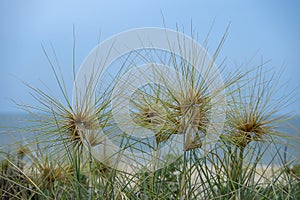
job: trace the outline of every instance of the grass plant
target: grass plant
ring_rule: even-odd
[[[86,82],[84,93],[76,93],[72,103],[54,51],[53,52],[56,68],[45,49],[43,49],[52,69],[61,93],[61,98],[53,96],[45,91],[27,84],[38,106],[21,105],[31,116],[33,123],[27,130],[35,133],[35,137],[19,145],[15,151],[8,153],[3,150],[0,168],[0,199],[236,199],[300,199],[300,186],[299,165],[291,166],[284,156],[284,150],[278,146],[275,138],[285,135],[277,130],[276,126],[287,118],[277,114],[289,102],[286,96],[274,99],[276,76],[265,70],[265,65],[261,65],[251,70],[225,74],[225,66],[218,66],[224,79],[224,86],[210,91],[210,85],[216,81],[215,76],[208,76],[216,73],[211,65],[197,72],[195,65],[198,55],[190,49],[186,49],[183,41],[179,41],[181,54],[190,54],[190,63],[173,53],[170,45],[170,53],[150,50],[137,52],[124,60],[133,66],[137,57],[150,64],[159,59],[162,63],[170,66],[180,75],[174,80],[161,80],[166,85],[149,84],[137,90],[130,100],[131,117],[138,126],[152,130],[155,134],[151,144],[143,142],[149,148],[157,148],[168,144],[174,135],[183,134],[184,147],[182,156],[173,158],[173,162],[156,170],[133,171],[129,173],[116,169],[109,159],[100,161],[93,156],[92,149],[104,141],[99,129],[112,137],[118,131],[123,139],[121,143],[124,148],[136,148],[135,144],[143,141],[139,140],[129,142],[128,136],[118,129],[113,121],[111,110],[111,95],[116,83],[125,71],[121,69],[109,85],[104,85],[101,81],[99,71],[95,70]],[[214,107],[220,104],[219,96],[225,89],[227,98],[224,127],[219,137],[211,145],[209,152],[204,152],[204,138],[209,135],[218,135],[215,129],[208,129],[213,117]],[[227,31],[211,59],[214,63],[226,37]],[[75,63],[73,63],[73,77],[75,92],[77,86],[75,72]],[[264,158],[271,155],[271,162],[263,163]],[[154,64],[153,71],[157,70]],[[175,80],[177,85],[172,84]]]

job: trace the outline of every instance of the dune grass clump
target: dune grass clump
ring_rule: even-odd
[[[262,66],[261,66],[256,69],[256,72],[253,78],[249,77],[248,82],[245,86],[241,87],[238,86],[237,92],[232,93],[227,113],[227,126],[226,131],[231,140],[232,143],[242,149],[246,147],[251,141],[262,141],[269,136],[275,135],[279,134],[276,128],[280,122],[286,120],[286,117],[278,112],[280,111],[288,101],[288,97],[283,97],[279,98],[274,102],[273,96],[275,96],[274,92],[276,91],[276,83],[277,79],[273,79],[275,75],[264,70]]]
[[[212,65],[197,68],[195,60],[198,56],[190,49],[185,49],[184,40],[179,44],[182,53],[190,54],[193,59],[189,62],[172,52],[168,54],[160,51],[139,52],[131,57],[140,57],[148,63],[153,63],[156,58],[178,72],[172,81],[161,78],[161,84],[149,84],[137,89],[130,99],[130,116],[137,125],[154,132],[153,145],[137,138],[132,145],[128,136],[118,128],[112,116],[111,99],[114,87],[124,71],[120,71],[107,87],[99,88],[104,86],[99,78],[100,72],[96,70],[86,82],[84,93],[76,93],[74,97],[70,97],[59,66],[55,68],[47,53],[46,54],[61,92],[61,98],[55,97],[40,89],[27,85],[33,90],[33,97],[37,100],[38,106],[21,105],[31,116],[34,123],[28,130],[35,133],[35,137],[23,143],[12,153],[2,152],[0,183],[0,199],[300,199],[300,180],[297,165],[290,167],[283,151],[276,142],[276,137],[284,135],[275,127],[286,118],[277,114],[288,101],[286,97],[273,99],[277,78],[265,71],[264,64],[252,70],[225,74],[224,66],[217,67],[223,74],[224,86],[209,90],[217,78],[209,74],[217,74]],[[127,142],[122,148],[137,148],[139,142],[158,151],[161,146],[166,145],[176,134],[184,137],[182,155],[178,157],[170,153],[166,158],[174,161],[155,170],[134,170],[130,173],[116,169],[118,159],[110,162],[110,158],[98,160],[92,150],[99,145],[105,145],[104,133],[111,138],[117,135]],[[214,121],[214,108],[224,102],[219,97],[226,90],[225,122]],[[205,151],[205,137],[217,135],[216,140],[209,144],[212,149]],[[214,63],[226,36],[226,33],[212,58]],[[73,77],[75,92],[77,87],[74,71]],[[223,126],[221,133],[217,132],[216,126]],[[268,156],[272,159],[265,163],[264,156]],[[125,60],[134,66],[134,59]],[[158,70],[153,65],[153,71]],[[158,72],[157,77],[162,77]],[[103,156],[106,152],[100,152]]]
[[[232,92],[228,102],[227,116],[223,134],[221,136],[221,140],[224,144],[222,147],[226,165],[221,166],[225,168],[221,170],[225,173],[226,181],[226,185],[232,192],[231,196],[235,198],[242,199],[265,198],[264,192],[268,191],[272,195],[270,190],[274,190],[281,194],[281,184],[287,184],[286,181],[290,181],[285,170],[286,166],[282,159],[282,153],[277,146],[278,144],[274,141],[277,135],[281,134],[277,128],[282,121],[286,120],[286,116],[280,114],[279,112],[287,102],[288,97],[278,97],[274,102],[274,91],[276,91],[276,80],[274,74],[269,75],[271,72],[265,71],[263,65],[252,71],[253,76],[251,78],[247,73],[247,84],[240,86],[241,82],[235,84],[239,85],[233,85],[235,92]],[[274,180],[270,177],[272,181],[266,180],[266,176],[268,169],[272,169],[272,162],[279,160],[279,165],[283,169],[275,169],[273,175]],[[267,153],[268,148],[275,149],[272,154],[271,163],[264,163],[264,167],[261,168],[261,161]],[[220,158],[216,156],[212,161]],[[274,185],[270,185],[274,181]]]

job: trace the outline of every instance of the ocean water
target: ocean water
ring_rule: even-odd
[[[270,151],[269,156],[268,153],[263,162],[268,163],[272,160],[272,162],[280,162],[279,159],[283,158],[285,153],[288,161],[297,158],[299,159],[298,163],[300,163],[300,116],[296,116],[278,126],[278,130],[279,130],[283,133],[283,137],[277,137],[276,139],[277,143],[276,147],[272,146],[268,147]],[[30,120],[30,116],[26,114],[0,114],[0,150],[5,152],[9,151],[17,146],[16,142],[21,141],[25,141],[26,139],[34,136],[34,133],[26,132],[24,131],[22,134],[22,130],[31,125],[27,120]],[[274,158],[272,153],[276,152],[276,148],[280,149],[281,158],[278,157]]]
[[[30,137],[34,134],[29,133],[21,132],[22,128],[26,128],[29,125],[28,120],[30,119],[28,114],[12,113],[14,114],[0,114],[0,146],[3,147],[11,147],[18,141],[25,140],[26,137]]]

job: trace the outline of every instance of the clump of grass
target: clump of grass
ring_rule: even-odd
[[[285,96],[277,98],[274,102],[274,91],[276,91],[276,79],[274,74],[269,74],[270,72],[265,71],[263,66],[258,66],[253,78],[247,76],[247,84],[241,87],[239,82],[234,86],[235,92],[231,93],[231,97],[227,111],[227,119],[224,133],[221,138],[225,145],[225,156],[229,156],[227,164],[228,180],[229,180],[230,190],[233,191],[232,196],[243,199],[248,198],[249,192],[245,187],[249,186],[253,192],[258,195],[262,194],[252,185],[254,185],[260,189],[265,186],[257,186],[258,183],[253,182],[254,176],[261,176],[258,180],[264,179],[264,173],[269,169],[270,162],[261,174],[257,175],[257,171],[259,170],[260,161],[267,150],[262,150],[265,148],[271,147],[274,142],[274,137],[280,134],[277,128],[280,123],[287,119],[285,116],[278,113],[287,102],[288,97]],[[287,175],[284,171],[285,165],[281,160],[281,164],[283,168],[279,173],[281,177]],[[279,156],[277,150],[273,156]],[[268,184],[273,184],[271,180]],[[277,177],[275,173],[273,177]],[[268,147],[261,147],[265,145]]]
[[[171,46],[169,55],[159,51],[142,53],[137,51],[137,56],[150,63],[156,60],[151,56],[156,55],[161,62],[172,67],[178,73],[174,80],[160,79],[165,86],[150,84],[137,90],[131,98],[131,114],[135,123],[154,132],[154,145],[137,139],[135,141],[159,151],[159,146],[165,145],[176,135],[182,135],[184,139],[183,155],[175,158],[173,154],[167,155],[173,162],[156,170],[133,171],[130,173],[117,170],[114,165],[97,160],[92,153],[93,148],[104,141],[99,131],[101,129],[114,136],[115,131],[119,131],[113,121],[111,110],[111,95],[115,83],[121,75],[121,71],[108,87],[97,90],[98,85],[104,86],[99,79],[101,72],[95,71],[87,82],[84,94],[75,94],[75,102],[71,103],[59,65],[57,70],[45,51],[62,95],[62,100],[50,95],[46,92],[28,85],[33,91],[39,106],[22,105],[34,118],[35,125],[29,130],[37,134],[33,140],[1,161],[1,195],[2,199],[172,199],[297,199],[299,195],[299,178],[296,167],[288,169],[286,159],[282,158],[281,151],[276,145],[272,136],[280,135],[274,125],[284,120],[284,116],[274,116],[284,104],[285,97],[274,102],[272,99],[275,76],[265,74],[262,65],[258,67],[254,77],[249,77],[251,71],[230,74],[224,78],[224,86],[210,90],[210,84],[216,81],[215,76],[208,76],[215,73],[213,65],[204,68],[198,72],[195,65],[197,57],[191,49],[186,49],[183,40],[179,47],[184,55],[190,52],[191,64],[173,52]],[[220,94],[226,89],[228,100],[225,125],[220,136],[209,151],[203,154],[205,137],[218,134],[215,129],[209,128],[213,118],[214,108],[220,104]],[[265,163],[261,170],[263,157],[269,152],[271,146],[275,146],[270,163]],[[226,36],[226,33],[211,60],[215,61]],[[127,134],[118,134],[125,141],[129,140]],[[133,144],[129,143],[121,147],[132,149]],[[272,166],[275,159],[280,161],[277,167]],[[76,78],[73,74],[74,87],[76,91]],[[127,59],[131,64],[135,61]],[[73,69],[75,75],[75,63]]]
[[[227,114],[227,129],[228,135],[233,143],[235,145],[242,149],[246,147],[251,141],[263,141],[267,137],[271,135],[278,135],[278,131],[276,129],[277,125],[287,119],[285,116],[278,113],[284,106],[287,102],[288,96],[284,96],[274,101],[273,97],[276,90],[276,81],[279,81],[273,75],[263,70],[263,66],[259,66],[255,75],[254,78],[248,77],[247,81],[248,81],[247,85],[238,88],[237,92],[232,93],[230,103]]]
[[[91,173],[93,166],[94,159],[91,154],[91,149],[102,142],[99,131],[108,125],[109,114],[109,97],[111,88],[108,84],[106,89],[100,88],[97,81],[102,72],[95,69],[90,78],[86,81],[83,93],[78,93],[75,72],[75,63],[73,63],[73,77],[75,94],[72,103],[72,98],[67,91],[65,82],[53,47],[52,46],[53,54],[57,63],[57,69],[54,65],[43,46],[43,50],[49,62],[61,93],[61,98],[53,96],[42,90],[25,83],[33,92],[32,94],[39,106],[23,105],[18,104],[23,109],[28,112],[33,120],[33,125],[29,128],[28,132],[36,132],[36,138],[29,142],[28,146],[37,143],[39,148],[34,152],[37,156],[29,156],[32,166],[29,167],[36,173],[33,180],[38,189],[47,191],[46,195],[57,198],[60,189],[63,189],[59,185],[64,182],[69,182],[70,191],[73,191],[76,198],[81,198],[83,193],[92,196],[93,192],[92,174]],[[88,189],[83,187],[82,177],[88,178]],[[23,151],[18,154],[24,156]],[[68,190],[64,187],[63,190]],[[82,173],[87,171],[89,173]]]

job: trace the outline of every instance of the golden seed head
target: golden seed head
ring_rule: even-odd
[[[238,120],[234,121],[233,130],[230,137],[232,138],[234,144],[242,148],[246,147],[251,141],[259,141],[261,140],[263,135],[267,133],[268,133],[268,126],[264,125],[264,124],[261,119],[260,121],[256,120],[258,118],[253,117],[252,118],[244,120]]]
[[[22,157],[27,154],[29,153],[29,149],[28,148],[24,146],[20,146],[17,150],[17,154]]]
[[[98,119],[96,115],[86,115],[82,113],[77,113],[79,114],[73,114],[68,116],[68,118],[67,122],[65,126],[66,131],[70,134],[70,141],[76,146],[82,146],[83,144],[83,138],[87,139],[84,133],[84,130],[96,130],[98,129],[100,125],[99,124]]]

